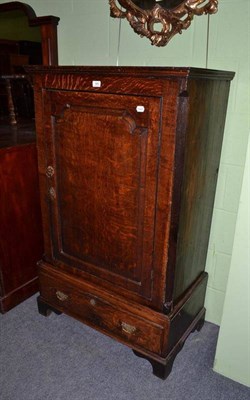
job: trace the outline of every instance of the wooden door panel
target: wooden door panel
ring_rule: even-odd
[[[51,225],[54,239],[53,254],[56,259],[127,288],[150,298],[153,261],[155,201],[156,191],[157,155],[159,123],[160,100],[155,98],[96,94],[57,92],[49,92],[51,103],[51,112],[52,136],[48,142],[47,158],[51,160],[55,172]]]

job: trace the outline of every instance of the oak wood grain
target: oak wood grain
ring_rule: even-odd
[[[65,313],[120,341],[151,361],[155,374],[163,378],[167,376],[175,357],[190,333],[204,321],[204,303],[207,281],[207,275],[204,270],[216,183],[216,178],[224,126],[231,73],[188,68],[80,67],[63,67],[45,68],[35,67],[28,70],[34,75],[40,187],[45,245],[45,254],[39,266],[41,295],[39,301],[41,313],[47,314],[50,309]]]

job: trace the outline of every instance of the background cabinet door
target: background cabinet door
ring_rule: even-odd
[[[47,91],[46,96],[50,96],[45,110],[46,126],[46,159],[48,190],[50,201],[50,211],[46,216],[49,220],[53,239],[51,248],[47,250],[47,256],[127,289],[140,294],[144,297],[150,298],[153,273],[154,227],[156,192],[160,112],[160,99],[152,97],[128,96],[58,91],[60,92]]]

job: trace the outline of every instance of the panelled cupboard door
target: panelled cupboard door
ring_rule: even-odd
[[[52,234],[51,257],[72,267],[77,268],[140,295],[150,300],[153,275],[154,228],[157,182],[157,151],[159,144],[159,132],[161,99],[149,97],[47,90],[44,114],[46,121],[45,142],[46,170],[50,211],[47,216]]]

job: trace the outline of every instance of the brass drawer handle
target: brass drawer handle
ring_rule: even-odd
[[[135,333],[136,329],[137,328],[124,322],[121,323],[122,331],[128,334],[132,334]]]
[[[66,301],[68,299],[68,295],[67,295],[60,291],[57,291],[56,294],[57,298],[61,301]]]

